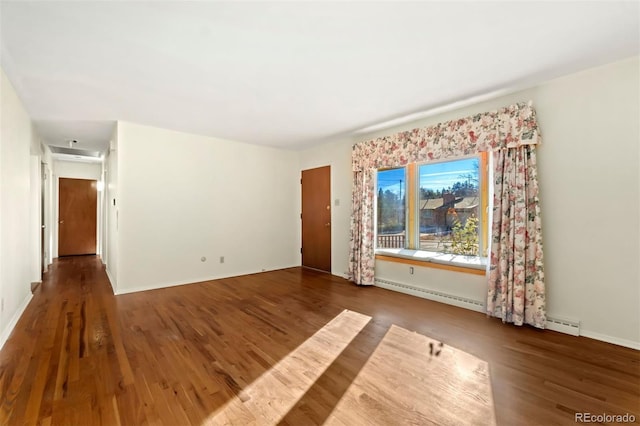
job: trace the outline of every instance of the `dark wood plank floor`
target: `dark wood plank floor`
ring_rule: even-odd
[[[305,424],[460,424],[461,417],[474,424],[525,425],[574,424],[575,412],[615,415],[629,413],[640,421],[640,352],[584,338],[506,325],[477,313],[373,287],[361,288],[337,277],[297,268],[114,297],[99,259],[91,256],[56,260],[0,354],[0,424],[110,425]]]

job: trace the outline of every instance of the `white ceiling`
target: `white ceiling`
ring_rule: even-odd
[[[501,89],[531,85],[565,74],[639,54],[639,2],[296,2],[1,2],[0,7],[1,63],[47,143],[61,145],[74,138],[82,149],[106,148],[114,120],[124,120],[177,130],[264,145],[299,148],[338,134],[345,134],[373,124]]]

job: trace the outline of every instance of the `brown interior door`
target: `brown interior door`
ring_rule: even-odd
[[[330,166],[302,171],[302,265],[311,268],[331,272],[331,205],[330,182]]]
[[[92,254],[96,254],[97,208],[97,184],[95,180],[59,178],[59,224],[58,255],[62,256]]]

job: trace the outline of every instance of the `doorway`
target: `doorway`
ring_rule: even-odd
[[[46,207],[45,209],[46,203],[46,181],[47,177],[46,168],[46,163],[41,162],[40,173],[41,182],[40,189],[40,226],[41,230],[40,241],[41,246],[40,255],[41,261],[40,276],[41,280],[48,267],[48,263],[46,245]]]
[[[58,256],[96,254],[97,242],[97,180],[59,178],[59,195]]]
[[[331,219],[330,166],[326,166],[302,171],[301,185],[302,189],[302,246],[301,250],[302,256],[302,266],[331,273]]]

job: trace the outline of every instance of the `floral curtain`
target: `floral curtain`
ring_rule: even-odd
[[[491,256],[487,305],[487,313],[500,318],[505,322],[512,322],[517,325],[529,324],[543,329],[546,321],[542,239],[536,161],[536,147],[530,145],[494,151],[494,193]]]
[[[459,157],[486,151],[503,152],[535,145],[541,141],[534,109],[530,103],[520,103],[494,111],[474,115],[466,118],[440,123],[432,126],[399,133],[356,144],[352,152],[352,163],[354,175],[349,272],[351,280],[360,285],[372,285],[374,281],[375,250],[374,243],[374,213],[375,175],[378,168],[403,166],[413,162],[425,162],[442,159]],[[489,283],[490,294],[498,294],[510,285],[508,281],[501,280],[498,287],[495,280]],[[544,302],[544,286],[541,278],[536,292]],[[495,234],[503,228],[493,225],[494,241],[503,241],[502,236]],[[488,312],[491,315],[501,316],[506,309],[496,311],[494,304]],[[528,241],[533,239],[537,244],[541,239],[538,226],[537,235],[524,237]],[[525,241],[525,245],[529,251],[535,248]],[[538,305],[544,314],[544,303]],[[542,269],[542,256],[538,262]],[[504,255],[504,252],[497,251],[497,255]],[[532,167],[535,169],[535,153]],[[522,268],[519,264],[513,268]],[[526,298],[527,292],[521,293]],[[501,257],[495,261],[502,261]],[[492,268],[494,260],[492,255]]]
[[[349,272],[353,281],[361,285],[372,285],[374,281],[374,268],[375,264],[374,257],[374,226],[373,222],[374,212],[373,213],[374,187],[373,174],[362,171],[354,171],[354,185],[352,199],[352,217],[350,247],[350,251]],[[361,220],[354,220],[357,216]]]

